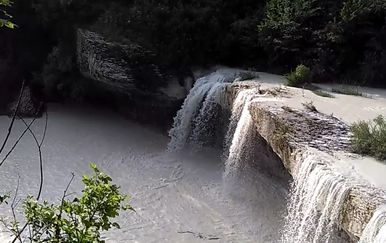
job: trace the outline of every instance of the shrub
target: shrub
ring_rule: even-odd
[[[307,66],[303,65],[298,65],[295,70],[287,75],[286,76],[288,82],[286,83],[290,86],[297,87],[304,85],[307,82],[309,81],[311,72],[309,68]]]
[[[361,121],[352,125],[351,128],[352,135],[351,139],[353,150],[356,153],[373,156],[381,160],[386,160],[386,121],[384,116],[380,115],[372,121],[367,122]]]
[[[120,210],[134,210],[130,205],[123,205],[124,201],[129,197],[120,193],[117,185],[111,184],[111,178],[99,170],[95,164],[90,165],[95,174],[91,177],[84,175],[82,180],[85,186],[80,197],[76,197],[70,201],[66,200],[67,194],[67,188],[59,205],[53,204],[46,202],[40,203],[30,197],[23,203],[24,213],[26,218],[27,224],[24,228],[29,230],[27,235],[30,242],[95,242],[105,242],[101,239],[101,232],[111,229],[112,227],[119,228],[119,224],[110,221],[118,215]],[[20,238],[19,222],[16,221],[7,226],[12,232],[16,238]]]

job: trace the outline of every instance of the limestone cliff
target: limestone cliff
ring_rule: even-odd
[[[310,153],[320,159],[319,163],[329,162],[334,163],[335,159],[333,153],[338,151],[349,154],[349,132],[348,125],[336,118],[330,115],[325,115],[316,111],[302,110],[296,108],[284,106],[282,103],[271,101],[278,95],[276,91],[272,90],[265,90],[261,89],[260,84],[254,83],[250,84],[234,83],[228,89],[229,102],[233,102],[237,93],[242,89],[259,88],[260,92],[265,93],[264,99],[252,103],[249,108],[256,130],[267,142],[281,159],[288,172],[293,175],[297,172],[297,164],[301,163],[305,156]],[[348,194],[345,198],[344,205],[339,217],[339,227],[345,231],[354,241],[358,240],[367,224],[377,208],[380,204],[385,203],[385,192],[366,183],[361,182],[350,188]]]

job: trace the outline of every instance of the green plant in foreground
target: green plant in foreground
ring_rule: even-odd
[[[295,71],[293,71],[290,73],[286,75],[287,81],[288,86],[299,87],[303,85],[307,82],[309,81],[311,73],[310,69],[306,66],[302,64],[296,67]]]
[[[380,160],[386,160],[386,120],[384,116],[381,115],[371,121],[367,122],[365,121],[361,121],[352,125],[351,128],[352,135],[351,140],[353,151],[360,154],[373,156]]]
[[[66,200],[66,189],[60,205],[52,204],[47,202],[39,203],[33,197],[28,197],[23,206],[26,219],[29,238],[29,242],[58,242],[62,243],[79,242],[91,242],[99,243],[104,241],[100,239],[102,231],[106,231],[114,227],[119,229],[120,225],[110,220],[119,215],[120,210],[135,210],[129,205],[124,203],[129,197],[121,194],[117,185],[111,184],[112,179],[107,175],[101,172],[94,163],[90,165],[95,175],[90,177],[84,175],[82,180],[85,186],[80,197],[76,197],[70,201]],[[17,238],[19,232],[19,222],[13,222],[10,227]]]

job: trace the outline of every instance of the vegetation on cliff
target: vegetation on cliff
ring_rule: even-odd
[[[379,116],[373,120],[368,122],[364,121],[359,122],[352,125],[351,130],[352,134],[352,140],[353,148],[354,152],[362,154],[367,155],[373,156],[381,160],[386,161],[386,118],[382,116]]]
[[[258,1],[246,0],[239,1],[221,0],[174,1],[164,0],[155,1],[123,0],[104,1],[78,0],[38,0],[34,1],[20,0],[15,2],[12,13],[16,18],[16,22],[20,27],[13,33],[0,33],[7,37],[7,46],[0,54],[0,59],[11,59],[18,64],[7,66],[9,70],[16,70],[52,95],[78,96],[77,92],[72,95],[72,90],[78,88],[76,84],[82,83],[77,67],[76,58],[76,29],[81,28],[97,32],[108,40],[127,45],[136,44],[155,54],[157,65],[178,71],[194,66],[221,64],[247,67],[284,74],[294,70],[299,63],[309,67],[311,81],[333,81],[358,85],[385,86],[386,70],[382,67],[386,66],[386,3],[382,0],[340,0],[336,1],[308,0],[262,0]],[[3,53],[14,53],[10,56]]]

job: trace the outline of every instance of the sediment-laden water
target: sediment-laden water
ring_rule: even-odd
[[[244,184],[236,193],[229,192],[223,184],[223,176],[224,166],[221,160],[222,150],[204,149],[199,153],[192,152],[187,149],[174,153],[167,152],[168,137],[159,132],[128,121],[113,113],[105,110],[99,110],[88,107],[68,107],[57,105],[48,105],[49,121],[46,140],[43,146],[44,176],[43,199],[58,202],[73,172],[77,175],[70,189],[71,192],[78,192],[82,189],[81,175],[92,172],[88,167],[90,162],[95,162],[102,170],[111,175],[115,183],[121,185],[122,191],[132,196],[131,202],[137,213],[124,213],[117,218],[122,228],[105,234],[106,242],[273,242],[279,241],[277,225],[280,221],[281,212],[285,210],[285,198],[276,192],[272,182],[267,181],[259,185],[259,178],[250,173],[250,180],[257,183]],[[28,133],[7,161],[0,169],[1,192],[14,191],[20,175],[20,184],[18,198],[23,198],[28,194],[34,195],[38,192],[39,176],[38,156],[33,139]],[[10,144],[12,144],[24,128],[22,121],[17,120]],[[39,138],[43,133],[44,118],[36,121],[33,128]],[[6,131],[10,119],[5,117],[0,117],[0,131]],[[0,211],[0,216],[10,216],[10,209],[5,204]],[[0,242],[7,242],[7,232],[1,232]],[[272,200],[268,205],[265,200]]]
[[[103,234],[107,242],[204,242],[303,243],[348,242],[337,225],[344,200],[350,189],[359,182],[343,173],[328,161],[321,161],[321,157],[304,154],[291,178],[278,157],[263,138],[258,134],[249,111],[250,104],[266,99],[255,90],[242,90],[237,94],[233,103],[229,104],[227,89],[232,82],[240,80],[240,71],[225,68],[198,80],[175,118],[173,127],[169,133],[170,139],[161,132],[126,120],[112,112],[95,108],[54,105],[48,105],[49,122],[45,141],[42,148],[44,165],[44,176],[43,199],[58,203],[73,171],[77,175],[69,191],[78,193],[81,189],[81,176],[89,172],[89,163],[94,162],[120,186],[123,192],[132,195],[131,203],[137,213],[122,213],[117,220],[122,228]],[[27,134],[0,169],[0,193],[11,192],[12,197],[19,183],[17,200],[37,193],[39,185],[39,168],[37,150],[31,135]],[[361,243],[386,242],[386,210],[381,206],[366,228],[361,239]],[[26,126],[17,120],[7,150],[11,147]],[[37,120],[32,128],[38,138],[43,136],[44,122],[43,118]],[[0,130],[4,135],[10,121],[8,117],[0,117]],[[0,216],[10,217],[11,211],[6,204],[0,207]],[[0,232],[0,242],[9,242],[9,232]],[[214,147],[217,139],[222,139],[223,148]]]

